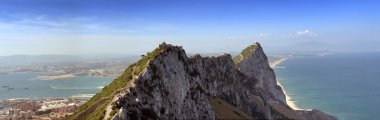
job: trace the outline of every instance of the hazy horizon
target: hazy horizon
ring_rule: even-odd
[[[340,119],[355,120],[369,120],[380,118],[380,69],[380,0],[0,0],[0,119],[108,119],[271,119],[317,119],[332,120]]]
[[[211,53],[238,52],[250,44],[256,41],[260,42],[266,51],[318,51],[322,50],[337,51],[379,51],[380,37],[380,7],[380,2],[367,0],[359,1],[336,0],[332,1],[325,0],[319,1],[246,1],[235,2],[231,1],[123,1],[116,0],[111,2],[97,0],[93,1],[83,0],[59,0],[55,1],[43,0],[0,0],[0,56],[19,55],[45,55],[49,54],[58,55],[114,54],[123,54],[136,55],[143,54],[155,48],[160,43],[165,42],[183,46],[189,53]]]

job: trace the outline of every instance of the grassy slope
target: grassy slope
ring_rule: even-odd
[[[74,114],[69,117],[68,120],[102,120],[105,115],[105,110],[107,106],[111,101],[117,92],[126,86],[132,80],[133,76],[138,75],[146,68],[148,61],[156,56],[162,49],[163,48],[156,48],[155,50],[150,53],[149,53],[137,62],[128,66],[128,67],[122,75],[117,78],[113,80],[114,81],[102,89],[102,91],[94,96],[77,110]]]
[[[225,101],[219,98],[215,97],[209,97],[209,99],[210,103],[213,108],[215,113],[216,119],[240,119],[238,120],[244,119],[248,119],[253,120],[253,118],[249,115],[243,112],[237,108]]]
[[[240,61],[246,57],[250,56],[252,53],[253,52],[255,51],[257,46],[255,45],[251,45],[249,46],[243,50],[240,54],[234,57],[233,60],[235,63],[239,63]]]
[[[117,93],[121,90],[131,82],[134,76],[139,75],[146,67],[148,62],[153,58],[161,51],[166,47],[160,47],[149,53],[137,62],[128,66],[128,67],[122,75],[117,78],[111,83],[102,89],[102,91],[94,96],[77,110],[74,114],[69,117],[68,120],[101,120],[104,118],[107,105],[111,104],[112,100],[116,93]],[[217,119],[253,119],[250,116],[231,105],[222,99],[210,97],[209,99],[211,103],[216,114]],[[243,58],[247,55],[251,53],[257,47],[252,45],[244,49],[241,54]],[[234,58],[234,62],[242,60],[241,56],[237,56]]]

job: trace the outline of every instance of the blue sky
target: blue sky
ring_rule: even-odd
[[[310,45],[310,49],[323,50],[354,51],[380,51],[380,7],[380,2],[365,0],[350,1],[346,0],[267,0],[257,1],[253,0],[245,1],[221,0],[177,0],[169,1],[147,0],[135,0],[131,1],[123,0],[0,0],[0,56],[19,54],[37,55],[46,54],[106,54],[110,53],[127,54],[141,54],[153,49],[160,43],[164,41],[183,46],[189,52],[196,52],[209,53],[239,51],[254,41],[260,41],[267,51],[296,50],[307,50]]]

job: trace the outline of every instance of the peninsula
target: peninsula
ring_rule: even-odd
[[[39,77],[40,80],[55,80],[60,79],[73,78],[77,76],[74,74],[62,74],[60,75],[56,75],[42,76]]]
[[[278,84],[273,70],[268,63],[268,59],[259,43],[255,43],[249,46],[234,58],[229,54],[218,56],[203,57],[199,55],[188,57],[185,51],[182,47],[164,43],[135,63],[130,65],[121,76],[116,79],[110,84],[104,87],[101,92],[97,94],[72,115],[68,118],[69,120],[98,119],[126,120],[129,119],[285,119],[308,120],[335,120],[336,118],[320,111],[316,110],[296,110],[291,108],[287,103],[285,95],[282,89]]]

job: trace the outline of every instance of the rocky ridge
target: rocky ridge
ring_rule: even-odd
[[[119,80],[129,83],[119,88],[108,97],[108,102],[103,102],[107,107],[102,108],[112,108],[112,110],[102,110],[107,114],[100,117],[104,119],[122,120],[129,119],[270,119],[282,119],[313,120],[321,119],[325,120],[336,119],[335,117],[326,114],[317,110],[306,111],[300,110],[293,110],[285,103],[285,96],[281,87],[277,83],[274,72],[269,66],[267,58],[259,43],[255,43],[247,48],[239,55],[233,58],[228,54],[215,57],[202,57],[199,55],[188,57],[182,47],[163,43],[154,51],[154,55],[148,54],[149,60],[142,66],[130,66],[134,74],[129,77],[120,77]],[[87,119],[94,115],[88,115],[84,113],[92,114],[94,110],[90,108],[96,104],[94,103],[83,108],[70,117],[70,119]]]

